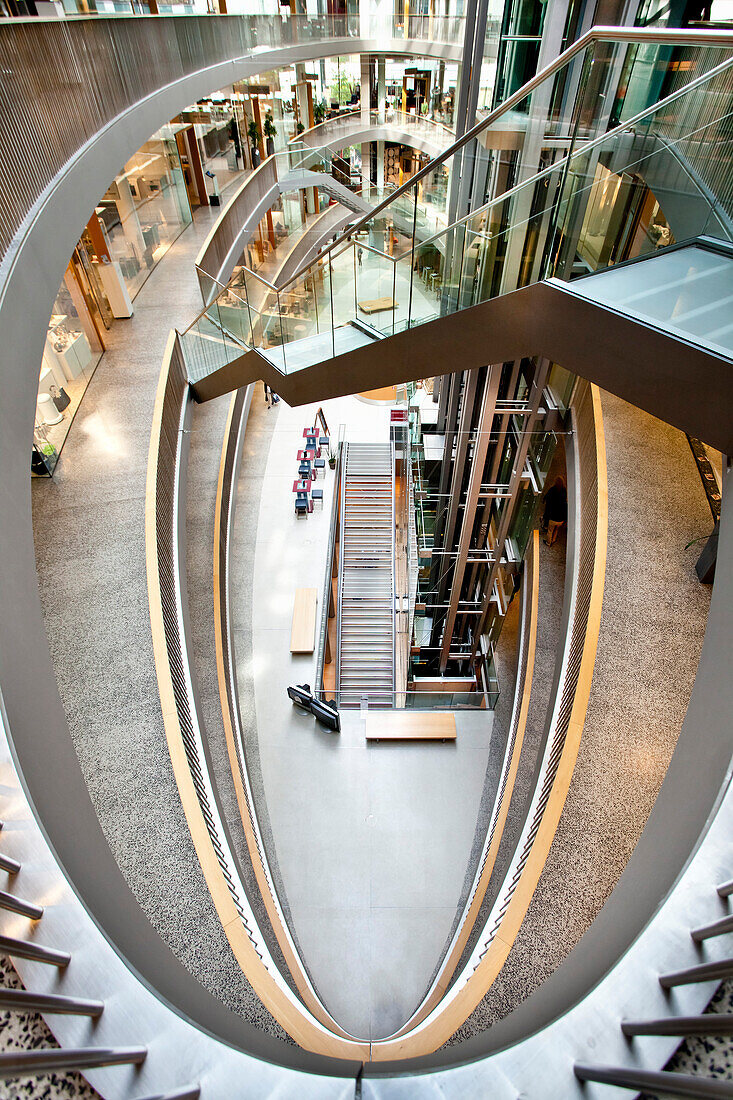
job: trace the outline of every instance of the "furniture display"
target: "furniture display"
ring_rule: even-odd
[[[290,652],[296,654],[305,654],[312,653],[315,647],[317,588],[297,588],[295,594],[291,633]]]

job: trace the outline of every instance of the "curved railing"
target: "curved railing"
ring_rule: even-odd
[[[232,853],[207,766],[202,723],[197,706],[186,632],[187,611],[180,563],[184,558],[178,514],[186,479],[187,441],[192,403],[176,334],[171,335],[163,367],[153,419],[148,475],[146,529],[148,588],[154,653],[165,728],[173,768],[187,822],[206,881],[235,956],[258,996],[288,1032],[308,1049],[336,1057],[360,1057],[365,1048],[345,1035],[321,1006],[305,976],[276,905],[267,907],[295,982],[302,987],[311,1007],[305,1009],[295,998],[271,957],[239,875],[236,859]],[[251,809],[251,791],[242,817],[248,841],[253,840],[254,869],[270,889],[271,884]],[[220,660],[224,661],[224,621],[219,617]],[[233,463],[238,445],[236,436],[227,456]],[[227,680],[227,701],[232,682],[225,667],[219,671]],[[221,602],[226,590],[219,589],[218,615],[226,611]],[[266,908],[276,895],[263,891]],[[221,544],[220,554],[226,555],[227,541]]]
[[[130,107],[166,86],[211,67],[220,67],[207,91],[299,59],[394,47],[396,52],[439,55],[459,61],[463,38],[464,17],[411,16],[401,21],[377,14],[335,15],[281,15],[221,16],[98,16],[44,20],[36,18],[0,20],[0,70],[7,75],[0,86],[0,112],[4,119],[3,148],[5,171],[0,182],[0,254],[5,252],[28,213],[59,172],[87,142],[94,141],[107,125]],[[53,57],[54,63],[41,82],[38,78],[38,57]],[[171,118],[186,103],[186,99],[172,104],[164,120]]]
[[[241,818],[253,868],[268,920],[276,937],[290,974],[306,1007],[323,1026],[341,1038],[349,1038],[321,1004],[297,950],[280,903],[259,826],[247,763],[239,700],[234,643],[231,618],[230,558],[231,535],[234,521],[237,483],[253,386],[237,392],[232,398],[224,436],[217,488],[214,541],[214,614],[216,661],[222,714],[229,758]]]
[[[729,729],[731,690],[725,659],[731,645],[729,608],[733,599],[730,508],[724,504],[716,584],[703,655],[680,742],[650,821],[615,894],[571,957],[529,1002],[473,1045],[474,1063],[465,1069],[453,1066],[429,1082],[442,1087],[444,1096],[465,1096],[468,1080],[474,1089],[483,1081],[490,1088],[504,1088],[508,1080],[528,1095],[545,1096],[552,1080],[558,1082],[558,1095],[577,1096],[570,1074],[571,1056],[592,1042],[599,1056],[608,1051],[609,1019],[614,1023],[625,1013],[640,984],[639,975],[648,972],[666,957],[668,968],[694,961],[668,933],[671,922],[677,920],[677,930],[693,921],[701,925],[714,923],[727,903],[715,893],[710,884],[729,875],[728,860],[732,801],[729,795],[713,807],[710,829],[705,819],[730,756]],[[27,473],[22,430],[13,428],[13,418],[31,415],[36,392],[32,381],[22,384],[18,362],[9,359],[2,371],[5,397],[0,445],[4,474],[4,492],[13,507],[17,505],[19,525],[28,536],[21,547],[7,532],[2,541],[7,576],[2,589],[6,611],[19,605],[12,592],[13,586],[28,599],[11,632],[4,633],[0,657],[5,683],[12,697],[11,730],[15,749],[3,757],[6,794],[16,800],[4,816],[24,822],[13,836],[12,857],[22,857],[20,847],[31,837],[45,845],[45,865],[56,888],[61,878],[56,857],[42,835],[16,773],[16,749],[31,775],[27,782],[45,812],[49,801],[33,770],[24,723],[33,725],[33,745],[41,744],[47,710],[43,684],[36,684],[34,697],[23,704],[11,680],[20,660],[32,665],[46,640],[27,626],[40,615],[32,606],[34,583],[28,556],[30,526],[27,505]],[[151,1037],[150,1051],[142,1069],[145,1073],[158,1053],[166,1057],[166,1067],[190,1068],[189,1052],[202,1035],[141,982],[137,983],[147,996],[154,1016],[132,1011],[120,992],[131,972],[105,940],[110,953],[92,970],[107,981],[111,1000],[99,1023],[110,1026],[110,1042],[135,1026]],[[245,1079],[264,1096],[276,1087],[287,1088],[282,1075],[290,1072],[239,1054],[231,1046],[204,1035],[211,1045],[208,1057],[199,1059],[197,1072],[177,1079],[183,1082],[199,1079],[199,1072],[209,1074],[208,1095],[214,1097],[231,1092],[232,1083]],[[84,920],[92,923],[83,909],[65,905],[72,888],[48,896],[48,881],[36,880],[45,896],[44,937],[58,911],[56,950],[65,950],[71,930],[76,937]],[[36,321],[39,333],[46,320],[39,320],[32,302],[25,313],[6,282],[2,301],[3,337],[16,347],[32,346],[35,333],[22,325]],[[57,167],[49,176],[43,166],[44,140],[55,147],[57,135],[46,134],[45,122],[53,118],[58,100],[39,102],[42,122],[33,137],[32,146],[42,168],[27,169],[36,181],[59,174],[66,160],[57,159]],[[648,919],[651,878],[659,899],[678,878],[677,885],[637,943],[628,951],[628,927],[634,934]],[[319,1098],[343,1093],[342,1082],[309,1079],[300,1076],[289,1084],[305,1096],[310,1086],[320,1089]],[[70,141],[71,123],[77,92],[69,90],[59,121],[59,134]],[[527,1038],[546,1018],[547,1005],[556,1006],[557,1022],[537,1037]],[[160,1091],[170,1085],[170,1078],[136,1079],[142,1087]],[[698,1012],[710,996],[710,983],[693,987]],[[47,317],[54,290],[49,283],[40,293],[40,310]],[[631,1053],[619,1034],[615,1048],[619,1058],[640,1058],[638,1046]],[[85,844],[86,833],[77,829],[73,842],[87,859],[92,844]],[[3,209],[4,225],[14,231],[15,222],[6,218],[7,211],[21,209],[12,195]],[[385,1095],[392,1083],[370,1081],[371,1096]],[[131,1094],[117,1083],[109,1088],[100,1080],[100,1090],[116,1096]],[[56,821],[45,822],[56,845],[64,839]],[[89,126],[88,104],[73,120],[77,128]],[[13,34],[27,35],[27,49],[33,44],[26,24],[19,20]],[[503,1056],[484,1057],[493,1043],[507,1047]],[[66,261],[68,248],[61,257],[49,243],[52,266]],[[160,1039],[176,1032],[176,1045],[171,1053]],[[53,1019],[56,1034],[63,1037],[64,1017]],[[680,876],[680,866],[697,845],[696,853]],[[27,83],[19,88],[19,103],[30,91]],[[53,777],[58,788],[66,792],[64,778]],[[97,988],[90,982],[86,995],[97,996]],[[118,1016],[113,1010],[116,1001],[126,1010]],[[112,85],[109,103],[113,104],[118,90]],[[136,89],[129,89],[129,102],[135,102]],[[542,1065],[542,1079],[538,1084],[536,1066]],[[69,21],[57,36],[68,36]],[[70,142],[66,147],[71,157],[77,147]],[[676,1043],[670,1040],[664,1048],[670,1053]],[[407,1087],[420,1089],[418,1077]],[[602,982],[603,967],[613,968]],[[159,36],[156,44],[165,51],[166,45]],[[22,147],[23,158],[28,157],[28,144]],[[15,185],[12,169],[5,176]],[[39,859],[38,848],[28,866]],[[32,226],[27,226],[29,239],[33,239]],[[127,108],[117,100],[120,114]],[[654,1055],[642,1054],[647,1064]],[[707,766],[699,768],[702,753]],[[576,1009],[567,1010],[573,1001],[578,1002]],[[692,1000],[684,1002],[695,1012]],[[680,805],[686,810],[681,821]],[[22,973],[22,957],[17,964]]]
[[[316,125],[298,135],[298,141],[314,148],[326,147],[335,151],[358,140],[368,140],[358,135],[374,133],[370,140],[400,141],[408,146],[437,155],[455,140],[455,132],[444,124],[426,117],[388,107],[384,111],[372,109],[366,115],[360,108],[339,114]]]
[[[521,619],[513,706],[496,795],[478,865],[462,916],[421,1014],[426,1015],[445,991],[451,981],[474,928],[492,875],[509,809],[523,745],[533,681],[538,622],[539,559],[539,532],[535,529],[530,549],[524,561],[521,594]]]
[[[288,374],[308,363],[297,347],[290,357],[287,345],[302,340],[301,330],[290,332],[286,318],[289,294],[305,301],[309,326],[305,336],[330,336],[332,356],[349,326],[363,325],[359,299],[385,296],[391,279],[393,303],[384,320],[374,325],[376,335],[391,335],[553,276],[571,278],[583,212],[595,193],[597,166],[611,157],[616,173],[664,172],[669,163],[668,140],[656,142],[656,136],[671,133],[701,180],[713,171],[709,163],[728,131],[728,105],[733,94],[733,33],[705,37],[698,32],[659,32],[658,41],[648,31],[594,28],[513,96],[352,225],[314,261],[296,271],[267,306],[268,323],[248,332],[243,326],[242,343]],[[458,169],[462,186],[483,195],[492,158],[474,156],[470,143],[520,108],[534,120],[525,140],[551,155],[552,163],[537,172],[538,164],[526,166],[527,176],[450,226],[431,225],[421,197],[425,188]],[[676,195],[676,236],[727,235],[731,219],[723,201],[697,189]],[[638,46],[653,43],[667,85],[649,79],[646,57],[639,64],[644,76],[634,80]],[[353,277],[357,287],[353,299],[334,306],[335,286]],[[425,267],[431,271],[431,295],[418,292],[418,278]],[[685,59],[670,58],[668,44],[685,51]],[[684,121],[673,128],[669,114],[680,111]],[[195,336],[198,317],[186,331]],[[625,139],[642,138],[642,147]]]

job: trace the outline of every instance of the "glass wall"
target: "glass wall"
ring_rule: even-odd
[[[130,159],[105,193],[96,210],[103,228],[110,257],[120,268],[130,299],[134,298],[155,266],[173,242],[192,220],[177,143],[175,139],[176,127],[168,126],[158,131]]]
[[[49,322],[40,369],[31,470],[34,475],[47,475],[52,473],[74,416],[104,349],[104,334],[108,307],[106,301],[98,301],[98,289],[88,277],[78,248],[68,266],[59,290]]]

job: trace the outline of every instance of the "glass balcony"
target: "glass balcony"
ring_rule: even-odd
[[[527,116],[516,175],[529,174],[461,220],[436,232],[425,212],[425,181],[437,172],[469,177],[472,193],[480,192],[487,158],[471,156],[471,142],[450,149],[351,231],[281,289],[270,288],[266,310],[243,343],[288,373],[552,276],[569,279],[675,244],[675,235],[693,238],[705,234],[733,240],[733,191],[727,171],[733,138],[729,121],[733,89],[733,49],[716,46],[639,46],[635,43],[599,40],[572,54],[561,66],[486,120],[477,132],[491,153],[492,126],[511,110]],[[243,326],[230,326],[228,334],[242,340]],[[212,308],[208,319],[219,325],[223,317]]]

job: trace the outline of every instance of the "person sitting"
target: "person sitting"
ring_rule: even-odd
[[[567,520],[567,493],[564,478],[558,475],[551,487],[546,493],[544,499],[544,510],[542,524],[546,531],[544,540],[547,546],[553,545],[557,538],[560,529]]]

